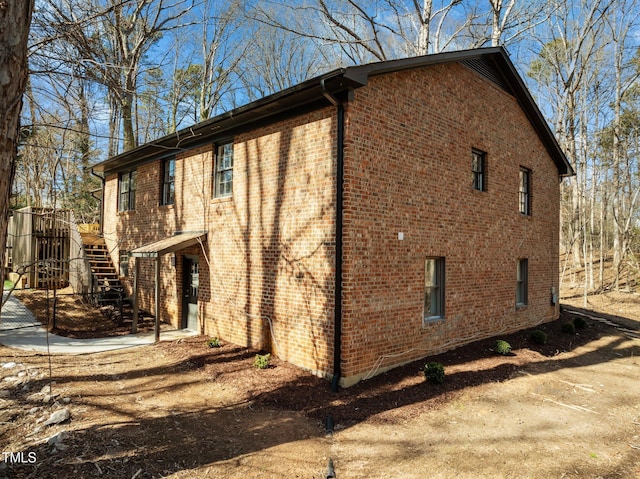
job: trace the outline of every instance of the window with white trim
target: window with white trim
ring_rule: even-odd
[[[217,146],[214,169],[214,196],[215,198],[232,196],[233,184],[233,143],[227,143]]]

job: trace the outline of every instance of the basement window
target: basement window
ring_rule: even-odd
[[[427,322],[444,318],[444,313],[445,285],[444,281],[445,273],[445,259],[442,257],[428,257],[425,261],[424,309],[423,316],[424,322]]]
[[[526,306],[528,301],[528,259],[519,259],[517,263],[516,293],[516,307],[520,308]]]

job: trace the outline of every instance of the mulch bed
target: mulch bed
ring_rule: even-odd
[[[564,352],[570,351],[612,332],[612,327],[588,319],[585,328],[570,334],[562,332],[562,325],[575,318],[569,313],[562,313],[559,320],[505,336],[478,341],[451,351],[401,366],[345,389],[332,392],[330,382],[314,376],[277,358],[272,358],[271,367],[266,370],[258,370],[252,365],[257,351],[226,343],[220,348],[209,348],[204,337],[189,338],[178,343],[162,343],[155,345],[174,357],[186,369],[198,368],[213,381],[224,383],[234,381],[231,385],[244,392],[244,400],[256,407],[263,407],[297,411],[324,424],[328,421],[342,427],[367,419],[377,422],[395,422],[400,408],[406,405],[418,405],[417,413],[438,407],[450,401],[467,388],[508,380],[526,365],[547,361]],[[422,369],[425,363],[433,361],[441,363],[445,367],[446,376],[444,384],[434,384],[426,382]],[[497,338],[505,340],[513,347],[510,355],[498,355],[493,350]],[[544,345],[534,344],[528,337],[533,329],[545,331],[548,339]]]
[[[509,335],[478,341],[451,351],[401,366],[350,387],[332,393],[330,381],[316,377],[273,356],[268,370],[258,370],[252,365],[258,351],[223,342],[221,348],[209,348],[205,337],[201,336],[174,342],[164,342],[156,345],[174,358],[184,370],[199,369],[213,381],[228,382],[244,393],[243,400],[257,406],[299,411],[309,418],[346,425],[375,417],[375,421],[394,421],[394,411],[405,405],[420,405],[416,411],[429,410],[449,401],[466,388],[508,380],[525,365],[544,361],[576,348],[611,332],[612,328],[597,321],[587,320],[586,327],[571,335],[562,331],[563,324],[574,320],[576,316],[564,310],[558,320]],[[43,291],[29,290],[14,293],[49,329],[58,334],[75,338],[102,337],[129,334],[131,329],[131,321],[120,324],[109,317],[104,308],[97,308],[76,295],[58,294],[56,329],[51,327],[52,296]],[[444,384],[434,384],[426,382],[422,369],[426,362],[439,362],[445,367],[446,378]],[[512,346],[512,354],[503,356],[496,354],[493,350],[497,339],[505,340]],[[536,344],[529,338],[532,329],[539,329],[548,336],[545,344]],[[140,318],[139,331],[152,331],[155,324],[152,317]]]

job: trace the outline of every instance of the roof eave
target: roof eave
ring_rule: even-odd
[[[419,67],[457,62],[482,57],[489,58],[500,71],[514,93],[514,95],[541,139],[557,167],[560,177],[574,176],[575,172],[562,149],[559,145],[555,136],[531,95],[522,78],[511,61],[504,47],[499,46],[479,49],[463,50],[381,62],[346,68],[345,77],[366,84],[370,76]]]
[[[549,154],[558,168],[558,173],[560,177],[570,177],[575,175],[575,172],[567,157],[559,144],[555,135],[550,128],[548,123],[530,93],[524,81],[517,71],[514,65],[511,61],[504,48],[500,47],[494,56],[494,61],[498,62],[497,67],[503,69],[503,74],[515,93],[515,97],[543,142]]]
[[[282,91],[255,101],[194,125],[117,155],[95,165],[93,171],[99,173],[108,174],[123,170],[146,161],[175,154],[200,144],[212,141],[212,138],[230,135],[238,129],[276,115],[301,108],[325,98],[323,92],[328,91],[336,95],[353,87],[362,86],[356,81],[344,76],[345,69],[338,69],[321,76],[313,78]]]
[[[236,132],[240,129],[259,122],[276,115],[298,109],[315,102],[322,101],[326,92],[335,94],[366,85],[370,76],[425,66],[457,62],[482,57],[490,59],[501,73],[558,168],[559,176],[563,177],[576,175],[574,171],[543,116],[503,47],[492,47],[480,49],[456,51],[381,62],[338,69],[321,76],[306,81],[282,91],[227,112],[188,128],[184,129],[101,162],[93,167],[95,172],[107,174],[123,170],[144,162],[170,155]]]

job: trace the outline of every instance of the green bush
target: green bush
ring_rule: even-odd
[[[271,355],[269,353],[262,355],[257,353],[253,364],[255,368],[262,369],[266,369],[269,367],[270,359]]]
[[[442,384],[445,379],[445,374],[444,367],[442,364],[435,362],[429,362],[425,364],[423,370],[426,381],[438,384]]]
[[[547,340],[547,336],[545,332],[541,330],[535,330],[530,333],[529,338],[533,343],[540,345],[546,344]]]
[[[576,329],[582,329],[586,328],[587,324],[587,322],[584,318],[580,317],[576,317],[575,319],[574,317],[573,323]]]
[[[561,325],[561,330],[563,333],[570,334],[575,334],[576,330],[574,323],[571,321],[567,322],[566,322]]]
[[[210,338],[207,342],[208,347],[213,348],[220,348],[222,345],[219,339],[220,338],[215,337],[214,338]]]
[[[502,355],[506,355],[510,354],[512,348],[511,347],[509,343],[503,340],[497,340],[495,344],[494,351],[498,354]]]

